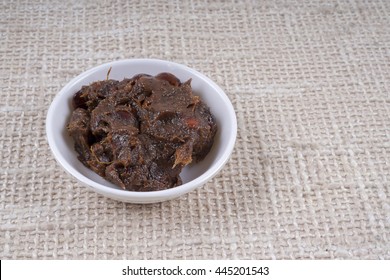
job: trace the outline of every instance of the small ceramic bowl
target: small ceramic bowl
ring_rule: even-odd
[[[236,140],[237,128],[236,116],[232,104],[222,89],[207,77],[200,73],[183,65],[167,61],[152,59],[130,59],[107,63],[91,69],[81,74],[69,82],[55,97],[48,111],[46,122],[46,130],[48,142],[56,160],[65,170],[80,182],[98,193],[110,198],[131,203],[153,203],[172,199],[191,191],[201,186],[217,174],[225,164],[231,155]],[[67,133],[66,126],[69,121],[72,110],[72,97],[83,85],[87,85],[93,82],[106,79],[108,71],[111,67],[109,79],[121,80],[142,73],[153,75],[163,72],[169,72],[175,75],[183,82],[191,78],[191,83],[194,94],[199,95],[209,107],[217,122],[218,129],[212,149],[205,159],[197,163],[190,164],[183,169],[180,175],[184,184],[167,190],[145,192],[137,192],[124,190],[104,179],[86,167],[77,159],[77,155],[74,149],[74,143]]]

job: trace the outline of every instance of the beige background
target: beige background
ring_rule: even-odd
[[[235,259],[390,259],[390,1],[158,1],[133,3],[109,1],[3,1],[0,6],[0,258],[5,259]],[[236,110],[239,128],[235,150],[230,160],[218,176],[201,188],[172,201],[151,205],[131,205],[104,198],[84,188],[62,170],[51,155],[45,136],[45,119],[48,108],[55,95],[70,79],[89,68],[110,61],[125,58],[160,58],[188,65],[210,77],[226,91]]]

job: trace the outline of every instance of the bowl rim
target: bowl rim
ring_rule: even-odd
[[[174,62],[159,59],[143,58],[138,58],[134,59],[126,59],[111,61],[91,68],[83,72],[69,81],[55,96],[52,101],[46,116],[46,135],[49,146],[56,160],[66,171],[80,182],[101,194],[108,196],[120,197],[124,199],[148,200],[153,201],[157,199],[163,200],[172,197],[176,197],[192,190],[203,184],[215,176],[222,168],[229,159],[234,148],[237,135],[237,118],[232,103],[224,91],[213,81],[203,74],[185,65]],[[223,100],[228,110],[227,114],[231,120],[232,135],[228,140],[226,147],[222,155],[213,166],[198,177],[188,182],[173,188],[163,190],[143,192],[131,191],[119,189],[115,189],[96,182],[85,176],[81,173],[67,161],[63,157],[60,150],[54,140],[54,135],[51,129],[54,119],[55,109],[62,100],[63,95],[66,95],[70,88],[76,83],[103,68],[111,67],[122,64],[127,64],[131,63],[164,63],[194,75],[210,85],[214,90]]]

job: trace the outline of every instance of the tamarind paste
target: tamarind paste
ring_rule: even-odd
[[[161,73],[155,76],[144,74],[137,75],[132,78],[119,81],[110,79],[94,82],[88,86],[84,86],[73,96],[73,110],[67,129],[74,142],[74,146],[80,161],[86,166],[101,176],[124,189],[132,191],[153,191],[171,188],[182,184],[180,173],[184,167],[194,161],[202,160],[208,153],[212,147],[217,128],[216,122],[207,105],[197,96],[192,93],[191,80],[182,83],[177,77],[169,73]]]

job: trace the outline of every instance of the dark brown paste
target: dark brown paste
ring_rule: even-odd
[[[191,80],[181,83],[179,79],[170,73],[162,73],[155,76],[141,74],[121,81],[111,80],[98,81],[83,87],[73,97],[74,110],[67,128],[70,135],[74,140],[76,152],[80,161],[96,173],[124,189],[134,191],[155,191],[175,187],[182,183],[180,173],[183,167],[194,161],[202,160],[211,149],[217,129],[215,120],[209,109],[199,96],[193,95],[191,87]]]

